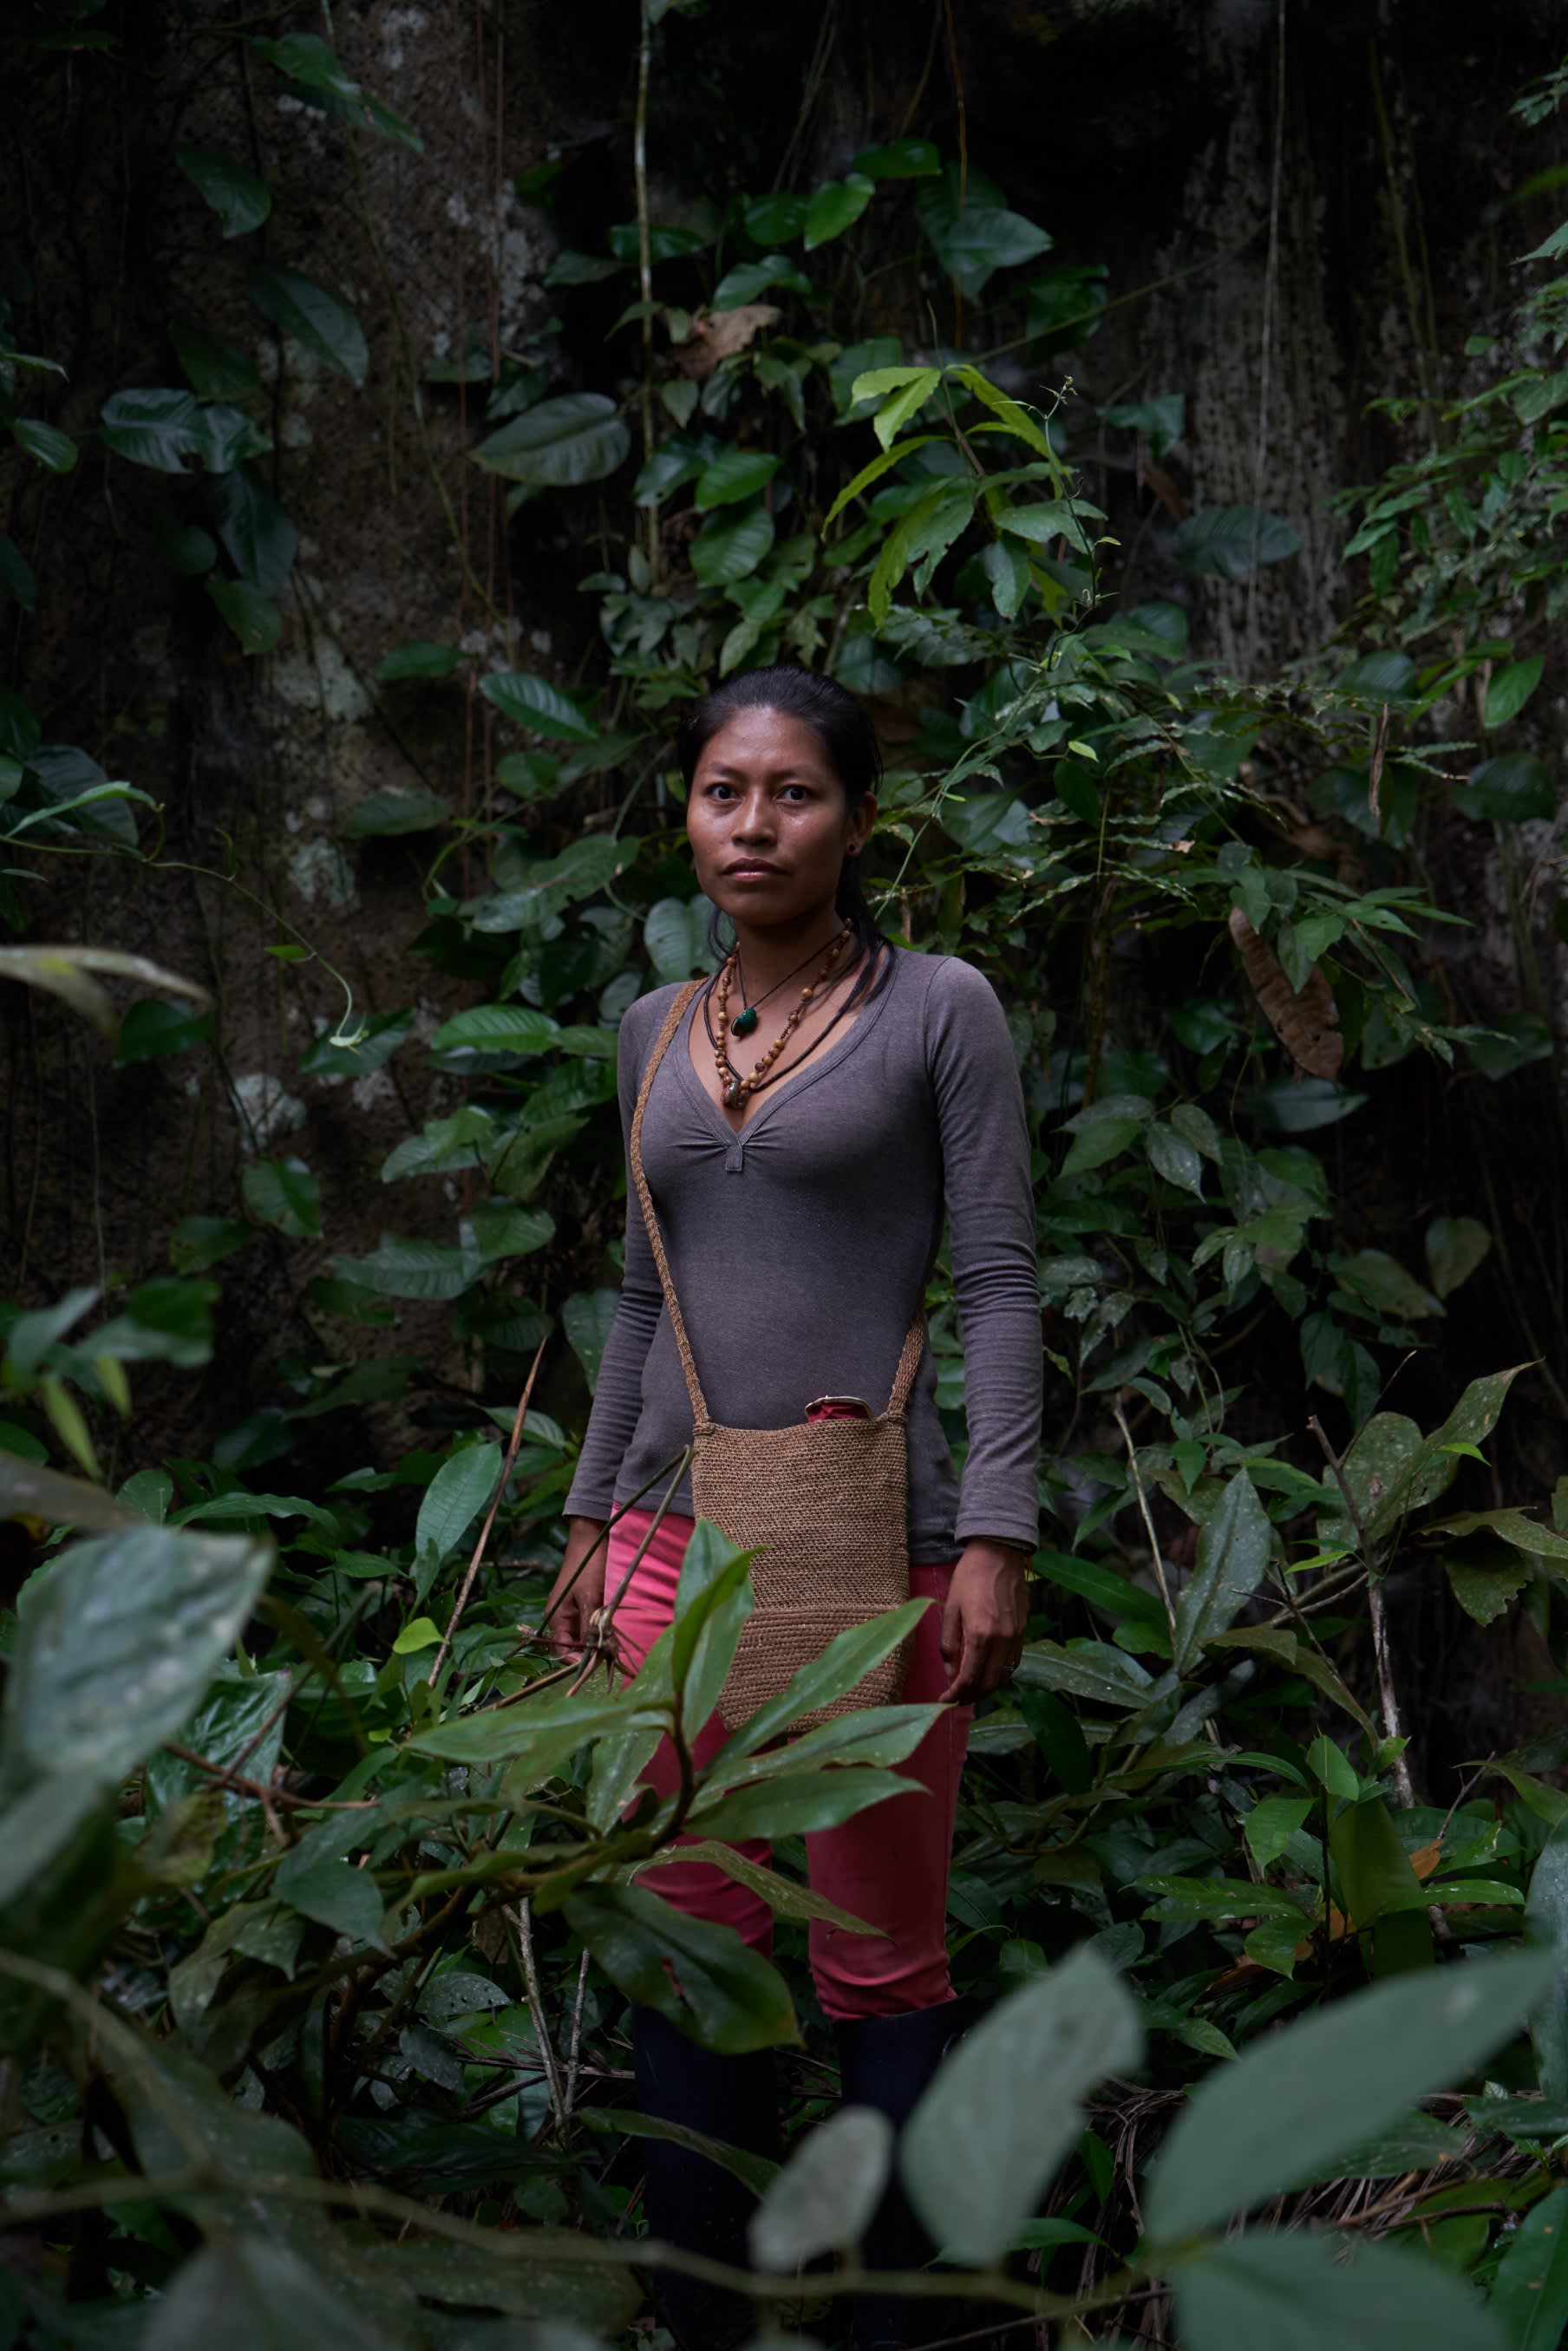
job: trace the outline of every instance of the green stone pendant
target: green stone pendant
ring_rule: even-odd
[[[758,1013],[755,1008],[746,1007],[737,1015],[731,1024],[731,1033],[737,1038],[743,1038],[753,1032],[758,1025]]]

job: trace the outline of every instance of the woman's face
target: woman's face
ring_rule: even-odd
[[[700,888],[715,905],[742,923],[757,926],[788,925],[832,906],[845,854],[858,850],[872,828],[876,804],[869,795],[852,811],[817,732],[802,720],[768,707],[737,710],[706,746],[695,768],[688,799],[687,831]]]

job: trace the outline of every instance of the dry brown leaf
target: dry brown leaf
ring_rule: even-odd
[[[1375,827],[1380,833],[1382,825],[1380,799],[1381,784],[1390,730],[1390,706],[1385,702],[1376,724],[1370,761],[1368,796],[1369,810]]]
[[[1293,990],[1273,949],[1261,938],[1239,906],[1229,914],[1228,926],[1259,1005],[1298,1066],[1310,1074],[1332,1081],[1338,1076],[1343,1058],[1343,1041],[1338,1031],[1338,1013],[1329,984],[1320,967],[1314,964],[1300,994]]]
[[[1139,479],[1154,495],[1177,522],[1186,518],[1192,510],[1176,482],[1169,473],[1153,464],[1143,464],[1139,469]]]
[[[776,322],[781,315],[777,306],[753,303],[717,313],[697,312],[689,339],[677,353],[677,363],[684,376],[699,381],[711,375],[721,360],[746,349],[763,330]]]
[[[1441,1855],[1441,1841],[1439,1837],[1425,1844],[1411,1854],[1410,1860],[1416,1877],[1423,1882],[1434,1874],[1438,1865]]]

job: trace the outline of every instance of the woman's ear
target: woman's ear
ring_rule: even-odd
[[[847,856],[858,856],[873,828],[877,813],[877,801],[873,795],[866,794],[848,814],[846,821],[845,852]]]

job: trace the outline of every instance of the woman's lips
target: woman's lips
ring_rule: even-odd
[[[737,881],[756,881],[782,878],[784,869],[762,861],[747,861],[735,863],[724,870],[727,879]]]

